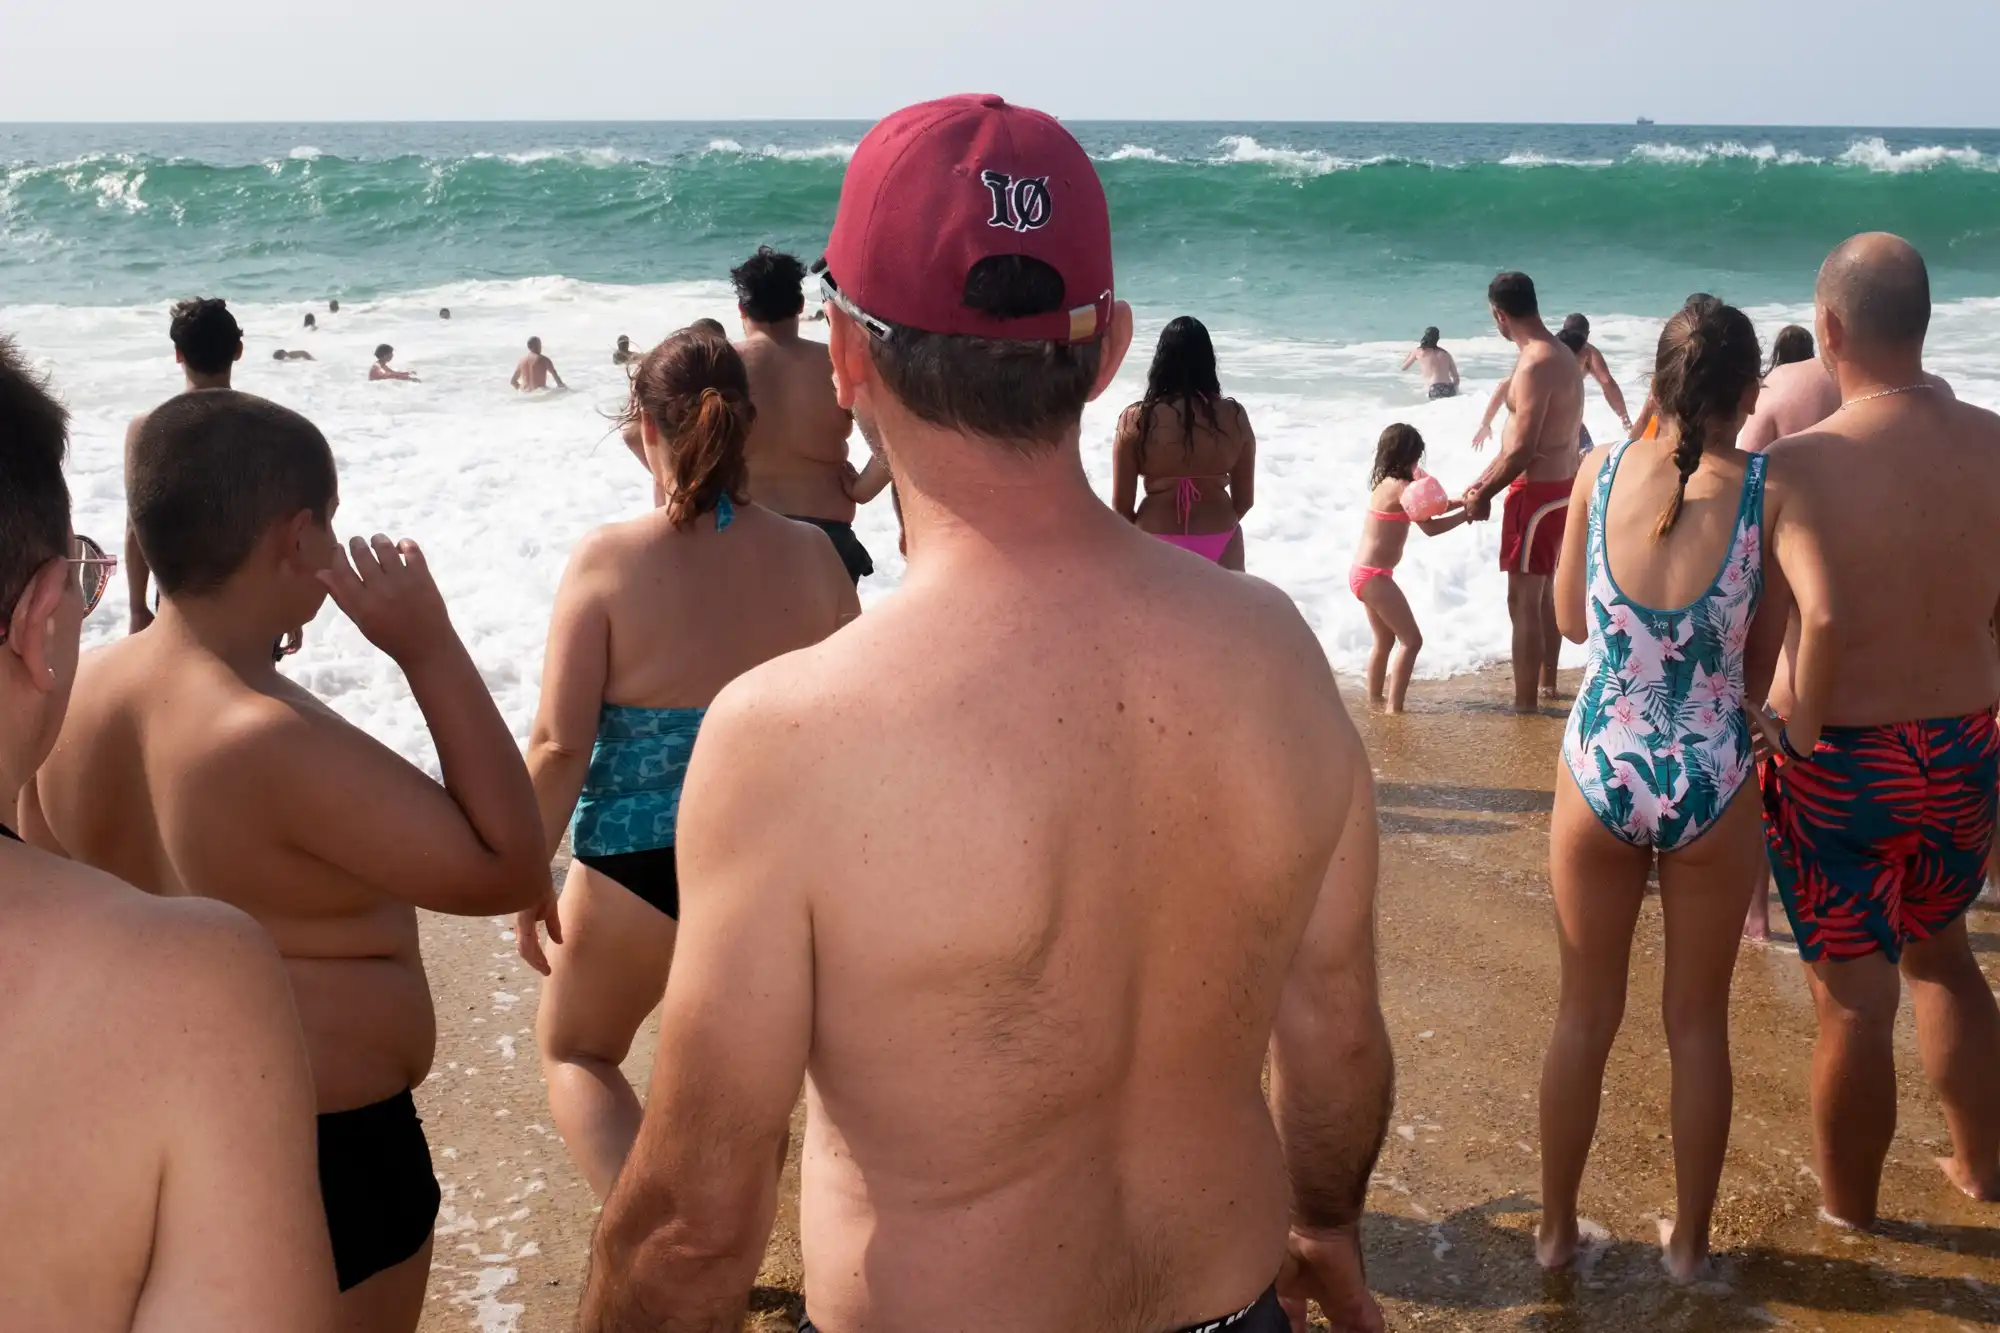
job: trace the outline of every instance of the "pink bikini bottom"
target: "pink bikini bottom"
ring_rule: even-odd
[[[1232,529],[1220,533],[1208,534],[1155,534],[1159,539],[1195,553],[1218,564],[1238,529]]]
[[[1377,577],[1392,578],[1393,571],[1387,568],[1356,565],[1351,567],[1349,583],[1351,592],[1359,600],[1367,583]]]

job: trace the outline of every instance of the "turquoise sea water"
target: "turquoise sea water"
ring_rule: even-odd
[[[1556,306],[1594,310],[1667,309],[1693,288],[1716,290],[1743,304],[1796,299],[1819,258],[1841,237],[1868,226],[1904,232],[1930,256],[1941,299],[2000,294],[2000,132],[1678,127],[1081,123],[1073,127],[1099,163],[1112,203],[1122,289],[1137,300],[1196,309],[1223,326],[1350,339],[1405,335],[1429,322],[1470,331],[1484,326],[1483,281],[1501,267],[1527,268]],[[824,244],[849,150],[867,127],[853,123],[132,126],[0,126],[0,303],[123,305],[214,289],[245,299],[363,298],[469,280],[559,275],[599,283],[643,285],[718,277],[756,241],[816,254]]]

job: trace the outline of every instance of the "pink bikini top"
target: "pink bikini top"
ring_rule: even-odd
[[[1371,509],[1367,512],[1372,516],[1385,522],[1400,523],[1410,523],[1414,521],[1408,514],[1401,511],[1383,511]]]

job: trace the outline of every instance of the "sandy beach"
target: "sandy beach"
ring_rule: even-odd
[[[1584,1191],[1584,1214],[1603,1231],[1573,1275],[1544,1279],[1533,1263],[1529,1236],[1539,1210],[1534,1097],[1558,980],[1545,860],[1561,716],[1519,719],[1505,712],[1503,672],[1416,684],[1406,717],[1367,716],[1353,696],[1377,774],[1384,846],[1380,909],[1384,1005],[1396,1051],[1398,1092],[1392,1128],[1371,1188],[1366,1236],[1370,1275],[1394,1329],[1592,1333],[1597,1330],[1968,1330],[2000,1327],[2000,1214],[1950,1190],[1932,1161],[1947,1146],[1942,1118],[1922,1079],[1906,1004],[1898,1039],[1902,1118],[1883,1184],[1886,1222],[1878,1235],[1842,1234],[1819,1224],[1805,1088],[1813,1025],[1807,989],[1782,924],[1770,948],[1746,948],[1737,972],[1734,1008],[1736,1118],[1715,1226],[1718,1279],[1694,1290],[1673,1289],[1658,1269],[1657,1220],[1673,1208],[1666,1041],[1659,1016],[1660,934],[1656,903],[1642,915],[1626,1023],[1608,1070],[1602,1122]],[[572,1324],[597,1205],[551,1128],[532,1033],[539,978],[516,958],[510,922],[424,917],[424,941],[441,1029],[437,1069],[418,1093],[445,1196],[424,1333],[566,1333]],[[800,1291],[795,1169],[788,1172],[749,1327],[764,1333],[792,1330]],[[1981,904],[1971,915],[1973,941],[1988,979],[2000,979],[2000,910]],[[651,1025],[636,1042],[627,1072],[642,1081],[653,1054]]]

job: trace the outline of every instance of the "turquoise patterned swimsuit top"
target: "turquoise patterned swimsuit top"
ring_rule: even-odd
[[[586,780],[571,825],[572,850],[577,856],[612,856],[673,846],[676,840],[678,809],[687,767],[706,708],[649,708],[604,704],[601,708],[596,739]],[[715,508],[718,532],[733,522],[733,509],[726,494]]]
[[[1752,772],[1750,729],[1744,710],[1744,656],[1751,625],[1763,588],[1762,537],[1765,455],[1748,459],[1732,540],[1719,573],[1703,595],[1679,610],[1652,609],[1627,597],[1610,573],[1604,521],[1612,487],[1630,443],[1616,446],[1597,479],[1589,517],[1586,565],[1587,664],[1564,738],[1563,756],[1582,796],[1608,830],[1629,843],[1671,851],[1687,845],[1714,825]]]

